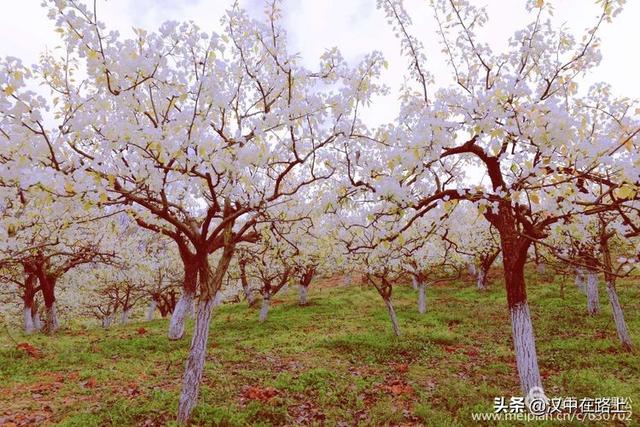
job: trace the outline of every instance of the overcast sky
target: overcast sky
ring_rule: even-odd
[[[398,40],[393,35],[381,11],[375,8],[376,0],[284,0],[284,8],[290,51],[299,52],[307,65],[313,67],[325,49],[338,45],[348,61],[356,61],[370,50],[381,50],[390,63],[383,80],[393,88],[397,88],[407,64],[406,59],[399,57]],[[99,15],[109,28],[115,28],[125,35],[132,35],[132,26],[154,30],[165,20],[193,20],[206,30],[219,30],[219,19],[233,0],[98,0]],[[601,66],[585,82],[583,89],[595,81],[605,81],[611,84],[617,94],[640,99],[640,86],[637,82],[640,63],[637,53],[640,40],[640,0],[628,0],[624,11],[613,23],[605,26],[601,31],[603,60]],[[0,56],[18,56],[26,63],[34,63],[44,48],[57,46],[58,41],[44,9],[40,6],[41,0],[1,0],[3,8],[0,17]],[[488,7],[490,21],[480,36],[497,51],[504,49],[509,37],[532,18],[525,13],[524,0],[471,0]],[[449,73],[439,55],[440,48],[434,35],[432,15],[426,0],[407,0],[406,4],[414,21],[413,32],[421,38],[426,47],[432,70],[438,79],[448,79]],[[595,22],[598,11],[593,0],[554,0],[555,10],[554,18],[557,23],[564,24],[578,34]],[[393,99],[380,101],[369,113],[371,122],[392,121],[394,110],[388,105]],[[241,0],[241,4],[254,16],[261,16],[264,9],[262,0]]]

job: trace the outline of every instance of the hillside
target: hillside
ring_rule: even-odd
[[[419,315],[415,307],[415,293],[409,286],[399,286],[393,292],[403,336],[393,336],[384,305],[374,290],[352,287],[311,286],[309,307],[298,307],[294,290],[278,296],[265,324],[258,324],[258,309],[248,309],[245,304],[227,304],[215,310],[201,395],[192,420],[195,425],[296,425],[301,424],[360,425],[469,425],[472,412],[493,412],[494,397],[520,395],[503,287],[497,279],[487,293],[478,293],[471,283],[462,281],[428,288],[427,315]],[[63,328],[54,338],[38,335],[26,337],[15,331],[10,332],[22,348],[17,348],[4,330],[0,342],[0,426],[57,424],[71,426],[114,425],[163,425],[173,423],[189,339],[171,343],[166,337],[167,321],[159,320],[103,329]],[[586,317],[585,298],[572,284],[565,286],[563,299],[558,282],[547,283],[532,275],[529,279],[531,307],[545,388],[550,396],[624,396],[640,403],[640,359],[637,353],[621,352],[605,295],[601,295],[602,311],[597,317]],[[634,284],[622,282],[619,291],[635,344],[640,343],[640,290]]]

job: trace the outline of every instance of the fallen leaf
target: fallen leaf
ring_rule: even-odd
[[[28,343],[24,342],[23,343],[19,343],[16,347],[18,348],[17,349],[23,350],[30,356],[36,358],[41,358],[42,356],[40,350]]]
[[[251,386],[244,390],[243,396],[245,399],[252,400],[257,400],[263,402],[269,401],[270,400],[279,394],[277,389],[270,387],[263,388],[258,386]]]

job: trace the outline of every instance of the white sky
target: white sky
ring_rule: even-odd
[[[306,65],[312,67],[316,65],[319,57],[326,48],[338,46],[347,60],[354,62],[371,50],[381,50],[391,64],[383,76],[386,84],[397,89],[407,66],[407,61],[399,56],[399,41],[394,37],[382,11],[375,8],[376,0],[284,0],[285,19],[291,51],[300,53]],[[193,20],[206,30],[217,30],[222,12],[232,4],[232,0],[98,0],[98,12],[109,28],[115,28],[125,35],[132,35],[131,26],[153,30],[166,20]],[[640,98],[640,85],[637,81],[640,61],[636,44],[640,43],[640,0],[628,0],[625,10],[614,22],[601,29],[603,61],[598,69],[589,77],[583,89],[593,82],[602,81],[610,83],[618,95]],[[40,0],[0,0],[2,11],[0,15],[0,56],[17,56],[28,64],[35,62],[45,47],[54,48],[59,42]],[[471,0],[488,7],[490,20],[480,37],[498,51],[505,47],[509,37],[531,19],[524,9],[525,0]],[[425,44],[432,71],[438,80],[447,78],[449,74],[440,55],[440,49],[433,31],[434,24],[427,0],[404,0],[414,22],[413,31]],[[577,34],[594,23],[598,12],[594,0],[548,0],[554,4],[556,22],[565,24]],[[368,113],[371,124],[379,124],[393,119],[396,110],[393,106],[395,95],[387,99],[380,99]],[[262,0],[240,0],[252,15],[260,16],[264,8]]]

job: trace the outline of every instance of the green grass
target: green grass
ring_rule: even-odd
[[[490,292],[478,293],[471,282],[459,282],[428,288],[427,315],[417,314],[415,293],[409,286],[398,286],[393,295],[403,336],[393,336],[384,305],[375,291],[354,286],[347,288],[310,288],[310,306],[297,307],[295,292],[279,296],[264,325],[257,322],[258,311],[241,304],[218,307],[212,325],[205,373],[198,407],[192,417],[196,425],[421,425],[471,425],[471,412],[493,412],[493,397],[520,395],[512,348],[503,284],[495,277]],[[43,358],[34,358],[19,350],[4,332],[0,339],[0,425],[4,422],[81,426],[172,425],[189,338],[174,343],[166,339],[167,320],[118,325],[109,330],[76,327],[61,330],[55,337],[14,335],[19,342],[27,342],[41,350]],[[561,293],[559,278],[548,282],[530,272],[529,297],[537,341],[540,368],[548,395],[586,397],[623,396],[640,403],[640,358],[637,353],[624,353],[619,347],[605,292],[601,289],[601,313],[595,317],[586,316],[585,297],[569,283]],[[640,346],[640,290],[632,283],[620,283],[619,292],[634,342]],[[251,388],[260,391],[269,390],[274,396],[262,400],[251,395]],[[147,333],[137,333],[142,326]]]

